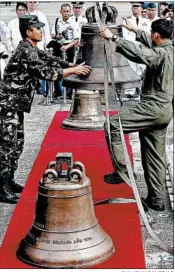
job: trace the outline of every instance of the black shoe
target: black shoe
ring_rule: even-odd
[[[126,94],[125,97],[129,99],[133,98],[133,95],[131,94]]]
[[[139,94],[135,93],[134,93],[132,98],[139,98]]]
[[[5,183],[0,189],[0,202],[14,204],[16,204],[19,198],[11,189],[8,183]]]
[[[21,185],[17,183],[15,183],[14,179],[11,183],[11,190],[15,193],[21,193],[22,192],[24,187]]]
[[[57,99],[61,97],[61,94],[57,94],[55,91],[53,94],[53,98]]]
[[[36,92],[38,95],[42,95],[43,93],[42,92],[42,88],[40,87],[41,88],[37,88]]]
[[[108,174],[104,175],[104,180],[106,183],[113,184],[119,184],[124,182],[123,179],[116,173],[115,172]]]
[[[141,199],[143,206],[144,210],[147,211],[148,211],[148,208],[150,208],[157,211],[164,211],[165,209],[165,207],[164,202],[162,198],[148,198],[148,197],[145,199],[141,198]]]

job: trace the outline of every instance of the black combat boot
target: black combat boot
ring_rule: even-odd
[[[11,183],[10,187],[11,185],[11,190],[15,193],[21,193],[22,192],[24,187],[21,185],[17,183],[13,180],[12,179]]]
[[[15,182],[14,177],[14,173],[11,173],[10,177],[9,178],[9,184],[12,192],[13,190],[13,193],[19,193],[20,194],[23,190],[24,187],[21,185]]]
[[[11,189],[11,187],[8,181],[2,181],[4,182],[0,181],[0,202],[15,204],[16,204],[19,198]]]
[[[144,210],[147,211],[148,211],[148,208],[150,208],[157,211],[164,211],[165,209],[164,201],[163,198],[155,197],[151,197],[153,198],[146,197],[148,198],[143,199],[145,198],[141,198],[141,199],[143,206]]]
[[[124,182],[124,181],[116,172],[112,172],[114,173],[111,173],[104,175],[104,180],[106,183],[113,184],[119,184]]]

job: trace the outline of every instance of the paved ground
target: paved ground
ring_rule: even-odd
[[[15,175],[17,181],[22,184],[25,184],[29,173],[40,148],[41,143],[53,117],[56,111],[63,110],[69,110],[69,105],[42,106],[37,104],[42,100],[42,96],[36,95],[33,104],[31,113],[25,115],[25,142],[24,151],[19,162],[19,167]],[[173,257],[161,250],[157,248],[155,243],[149,235],[145,227],[142,227],[142,231],[145,255],[147,268],[152,269],[173,269]],[[151,211],[149,211],[155,222],[152,226],[155,232],[163,241],[172,246],[173,244],[173,214],[167,194],[166,201],[166,211],[162,213]],[[146,196],[146,189],[143,177],[140,158],[138,135],[135,133],[131,135],[131,141],[133,149],[135,161],[135,172],[137,176],[137,183],[141,196]],[[5,204],[0,203],[0,212],[1,216],[0,225],[0,242],[1,244],[4,236],[12,214],[15,207],[15,205]],[[40,9],[47,13],[50,24],[52,25],[57,14],[56,13],[59,9],[60,3],[53,2],[40,4]],[[173,120],[168,128],[166,148],[169,162],[171,166],[171,170],[173,171]],[[1,5],[0,8],[0,13],[1,19],[7,21],[15,16],[15,6],[6,7]],[[120,18],[130,14],[130,3],[113,3],[118,7]],[[119,105],[117,105],[112,100],[110,104],[110,109],[119,109]],[[124,106],[129,106],[132,102],[127,102]],[[85,7],[92,5],[92,1],[91,3],[87,3]]]

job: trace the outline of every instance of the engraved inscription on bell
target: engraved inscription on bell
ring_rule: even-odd
[[[115,250],[111,239],[101,227],[95,215],[94,207],[92,199],[92,193],[91,182],[86,175],[86,171],[84,165],[79,161],[73,162],[73,153],[58,153],[55,161],[49,162],[48,166],[41,179],[38,186],[38,193],[34,219],[30,230],[20,244],[17,253],[18,258],[23,261],[32,265],[47,268],[74,268],[88,267],[97,264],[106,260],[113,255]]]

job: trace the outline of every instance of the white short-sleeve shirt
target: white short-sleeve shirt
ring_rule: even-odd
[[[69,43],[75,40],[80,38],[80,31],[81,31],[78,24],[74,23],[70,17],[67,21],[63,21],[63,20],[59,18],[57,21],[57,23],[54,23],[51,33],[52,35],[56,35],[57,34],[56,38],[57,38],[63,43]]]

